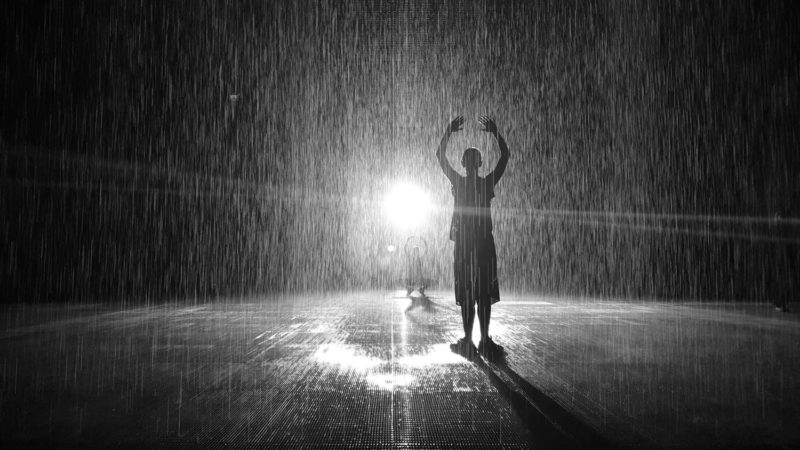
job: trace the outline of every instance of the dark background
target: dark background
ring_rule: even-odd
[[[384,250],[408,238],[385,223],[382,199],[395,180],[412,180],[428,191],[437,209],[415,233],[427,239],[426,270],[449,287],[452,249],[447,237],[450,193],[433,155],[447,121],[463,113],[469,128],[452,140],[448,154],[454,165],[469,144],[483,149],[488,168],[497,160],[497,146],[476,130],[475,117],[492,114],[511,147],[512,158],[493,205],[502,290],[530,293],[673,299],[772,301],[797,295],[800,185],[798,149],[799,17],[791,2],[563,2],[546,2],[248,2],[111,2],[25,1],[4,3],[2,18],[2,150],[0,154],[0,293],[6,301],[130,301],[262,294],[284,291],[388,287],[401,270],[401,258]]]

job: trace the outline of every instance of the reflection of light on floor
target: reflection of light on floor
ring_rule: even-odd
[[[344,369],[354,370],[364,373],[365,379],[368,383],[381,389],[392,390],[398,388],[410,386],[415,380],[414,376],[403,372],[405,368],[422,368],[440,365],[465,364],[466,360],[451,351],[448,343],[444,343],[427,346],[419,351],[409,355],[408,341],[409,323],[405,314],[401,314],[399,318],[399,341],[393,343],[395,350],[394,357],[391,361],[368,355],[358,346],[339,343],[320,345],[311,358],[322,363],[338,366]],[[492,333],[502,333],[505,327],[492,325]],[[398,297],[407,298],[402,291],[398,291]]]
[[[502,336],[508,332],[508,328],[501,322],[495,319],[490,321],[490,325],[489,332],[490,336]],[[476,327],[477,329],[477,322]]]
[[[448,344],[438,344],[430,347],[430,351],[425,353],[404,356],[397,359],[396,361],[403,366],[419,368],[435,365],[458,364],[466,363],[465,359],[451,351]]]
[[[409,386],[414,381],[414,377],[409,374],[377,373],[368,375],[366,379],[370,383],[379,387],[390,390],[397,387]]]
[[[358,352],[351,346],[340,344],[321,344],[312,358],[318,361],[350,368],[361,371],[365,371],[380,364],[381,360],[377,358],[368,356]]]
[[[496,338],[504,336],[508,332],[508,328],[505,326],[493,316],[490,322],[489,334],[492,339],[496,341]],[[479,321],[476,317],[472,332],[472,339],[474,344],[477,345],[480,341],[481,336],[480,333]]]
[[[309,329],[309,333],[329,333],[331,330],[331,326],[328,325],[323,323],[319,323],[316,327],[310,330]]]

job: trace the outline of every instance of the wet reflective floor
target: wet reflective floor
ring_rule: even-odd
[[[433,301],[370,293],[323,297],[302,297],[184,307],[167,306],[104,311],[90,308],[71,310],[57,306],[35,310],[29,307],[7,312],[2,340],[2,426],[5,437],[18,442],[54,441],[105,445],[144,442],[287,446],[432,447],[525,447],[535,441],[508,402],[479,367],[450,352],[448,342],[454,339],[457,324],[450,310],[441,310]]]
[[[5,442],[111,445],[144,443],[254,446],[435,447],[498,447],[629,446],[764,445],[789,446],[800,442],[795,425],[800,420],[800,322],[797,315],[777,312],[767,305],[680,304],[506,296],[494,309],[492,335],[508,350],[505,360],[468,362],[448,349],[461,333],[459,313],[447,293],[435,293],[429,298],[406,298],[403,292],[363,292],[346,294],[226,300],[208,304],[135,307],[45,305],[6,307],[0,316],[0,422]]]

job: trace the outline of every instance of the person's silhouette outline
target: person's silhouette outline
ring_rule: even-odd
[[[419,246],[414,245],[409,255],[406,248],[406,276],[405,280],[406,288],[406,295],[411,297],[411,293],[416,289],[423,296],[425,296],[425,290],[428,286],[430,280],[424,276],[423,269],[423,263],[421,258]],[[409,242],[415,238],[409,238]]]
[[[446,156],[446,148],[451,134],[462,129],[464,118],[459,116],[448,125],[436,153],[439,164],[450,182],[454,200],[454,207],[450,230],[450,239],[454,241],[455,301],[461,308],[464,337],[450,347],[470,359],[476,352],[471,338],[477,303],[481,339],[477,350],[485,355],[502,354],[502,347],[494,343],[488,334],[491,315],[491,305],[499,300],[499,286],[497,276],[497,256],[492,230],[491,207],[490,203],[494,195],[494,187],[503,175],[509,159],[509,150],[492,119],[484,116],[479,119],[483,131],[490,133],[497,139],[501,155],[496,167],[485,178],[477,175],[482,163],[480,151],[471,147],[463,152],[461,163],[466,171],[466,176],[462,176],[451,167]]]

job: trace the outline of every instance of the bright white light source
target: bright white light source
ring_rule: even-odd
[[[387,251],[389,252],[393,252],[397,249],[396,248],[395,246],[390,244],[390,245],[387,246]]]
[[[394,186],[385,200],[385,208],[390,222],[395,226],[403,230],[419,226],[423,224],[427,218],[428,213],[430,209],[430,203],[427,196],[423,190],[416,186],[405,181]]]

